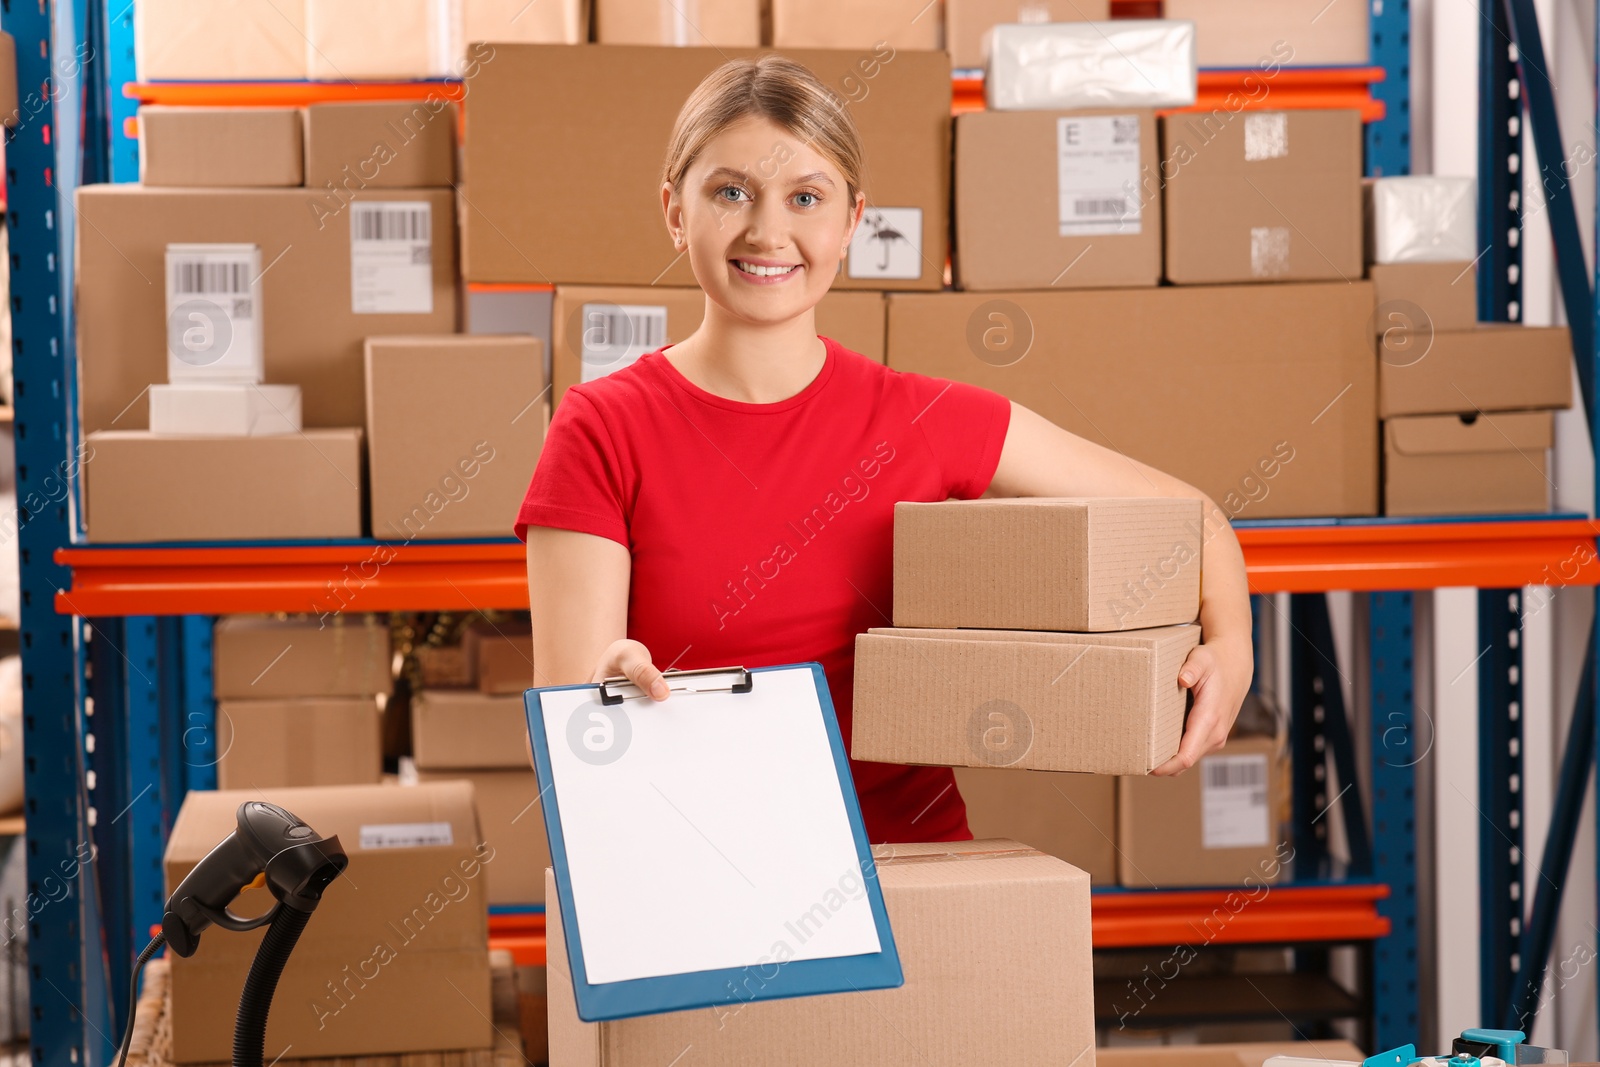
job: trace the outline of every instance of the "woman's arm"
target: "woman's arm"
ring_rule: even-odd
[[[1253,671],[1253,640],[1248,589],[1242,551],[1224,512],[1201,491],[1174,477],[1066,431],[1028,409],[1013,403],[1009,428],[989,494],[996,496],[1139,496],[1188,497],[1200,500],[1204,512],[1200,620],[1204,642],[1192,651],[1180,672],[1179,683],[1193,690],[1194,700],[1178,754],[1152,772],[1159,775],[1178,774],[1224,743],[1248,691]]]

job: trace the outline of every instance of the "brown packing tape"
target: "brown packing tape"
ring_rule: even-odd
[[[874,856],[874,866],[895,866],[908,864],[938,862],[953,860],[978,860],[991,859],[999,857],[1045,856],[1040,850],[1029,847],[975,851],[954,851],[901,855],[893,854],[882,857]],[[893,847],[893,844],[879,847]]]

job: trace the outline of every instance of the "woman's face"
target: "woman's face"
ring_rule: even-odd
[[[711,140],[685,174],[679,196],[665,183],[662,192],[668,227],[680,252],[686,246],[695,278],[717,304],[749,322],[784,322],[814,307],[829,289],[861,215],[864,194],[850,198],[843,175],[831,161],[769,118],[747,117]]]

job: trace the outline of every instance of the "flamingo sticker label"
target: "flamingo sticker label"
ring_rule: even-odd
[[[923,273],[922,240],[922,209],[913,207],[869,207],[864,211],[861,223],[853,236],[848,257],[847,274],[849,278],[914,280],[920,279]]]
[[[1140,133],[1138,116],[1132,115],[1058,118],[1059,236],[1136,235],[1141,232],[1139,187],[1140,171]]]

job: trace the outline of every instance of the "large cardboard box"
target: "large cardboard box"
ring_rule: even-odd
[[[1161,119],[1163,159],[1166,279],[1177,284],[1196,284],[1329,279],[1347,281],[1362,277],[1362,129],[1360,113],[1353,110],[1253,111],[1172,114]]]
[[[1014,112],[978,111],[956,117],[954,130],[954,278],[959,289],[974,290],[1123,287],[1158,284],[1161,278],[1162,234],[1158,144],[1153,111],[1110,110],[1081,112],[1025,111]]]
[[[321,429],[283,435],[242,437],[155,434],[139,430],[90,432],[86,439],[87,457],[83,468],[85,520],[89,540],[96,542],[198,541],[359,538],[362,534],[361,429]]]
[[[144,105],[138,109],[140,179],[147,186],[173,186],[295,187],[303,184],[304,176],[301,115],[298,109],[269,107],[204,107]]]
[[[365,354],[372,527],[375,537],[397,540],[506,536],[527,487],[544,438],[546,389],[541,344],[532,337],[436,335],[367,338]]]
[[[973,383],[1000,392],[1076,434],[1171,473],[1206,492],[1230,518],[1376,514],[1378,437],[1375,407],[1376,366],[1370,283],[1337,284],[986,294],[894,294],[889,297],[889,367]]]
[[[496,861],[485,867],[484,878],[490,905],[520,905],[544,903],[545,897],[544,871],[551,863],[536,774],[525,762],[522,769],[463,771],[417,771],[418,781],[465,780],[472,784],[478,819],[484,841],[496,850]]]
[[[386,619],[370,615],[334,616],[325,620],[314,617],[278,618],[256,615],[232,615],[219,618],[213,629],[213,694],[220,700],[310,697],[370,697],[391,692],[391,641]]]
[[[496,623],[485,620],[468,626],[462,633],[462,649],[464,656],[470,663],[469,673],[480,692],[495,695],[520,694],[536,684],[531,625],[527,620],[510,620]]]
[[[1116,885],[1115,815],[1116,779],[1110,776],[986,768],[961,767],[954,770],[958,788],[966,806],[968,827],[975,838],[1009,837],[1067,862],[1089,874],[1092,886]]]
[[[1101,1048],[1096,1051],[1097,1067],[1263,1067],[1267,1059],[1280,1055],[1331,1061],[1362,1062],[1367,1055],[1349,1041],[1322,1039],[1281,1042],[1248,1042],[1244,1043]]]
[[[79,399],[82,430],[145,429],[145,407],[137,402],[149,384],[167,380],[167,317],[162,284],[168,243],[240,243],[260,246],[266,381],[303,386],[305,424],[309,427],[360,426],[364,420],[362,341],[366,336],[453,332],[457,315],[453,193],[447,189],[368,190],[335,195],[324,189],[224,190],[163,189],[119,184],[82,187],[77,194],[77,292]]]
[[[687,97],[705,76],[729,59],[755,56],[755,50],[675,47],[503,45],[466,80],[473,105],[466,133],[463,255],[468,282],[689,286],[695,284],[688,257],[675,251],[661,214],[661,171],[673,122]],[[833,287],[852,289],[940,289],[946,256],[949,176],[950,66],[944,53],[900,51],[887,60],[856,50],[789,52],[844,98],[866,146],[868,209],[847,264],[835,277]],[[563,167],[548,166],[550,145],[561,145]],[[573,211],[579,202],[607,204],[605,211]]]
[[[772,45],[781,49],[839,49],[871,54],[895,54],[902,50],[937,50],[943,46],[939,4],[930,0],[876,0],[868,4],[843,0],[770,0]]]
[[[1082,871],[1012,841],[987,841],[884,845],[874,848],[877,871],[906,982],[896,989],[749,1002],[593,1024],[577,1019],[560,910],[548,909],[551,1062],[569,1067],[660,1067],[692,1048],[695,1062],[786,1067],[814,1064],[871,1064],[875,1067],[926,1067],[930,1064],[999,1065],[1021,1064],[1092,1067],[1095,1058],[1091,953],[1089,879]],[[546,874],[548,900],[555,900],[553,876]]]
[[[348,870],[327,888],[278,983],[265,1043],[275,1051],[289,1047],[308,1057],[355,1056],[483,1048],[492,1046],[486,895],[482,878],[498,856],[480,837],[469,784],[435,783],[406,790],[380,785],[296,789],[189,792],[175,821],[165,853],[166,890],[170,893],[208,852],[236,829],[239,804],[264,800],[282,806],[325,837],[337,835],[350,860]],[[171,960],[171,1059],[177,1063],[211,1063],[229,1060],[239,993],[265,930],[242,933],[213,929],[204,934],[195,956]],[[232,908],[246,918],[264,913],[274,900],[267,892],[244,893]],[[417,844],[420,823],[430,844]]]
[[[489,695],[470,690],[447,690],[418,691],[412,698],[412,742],[415,764],[420,771],[447,771],[529,767],[528,731],[522,695]]]
[[[1166,18],[1194,21],[1198,63],[1205,68],[1253,68],[1264,62],[1305,66],[1367,66],[1371,60],[1371,41],[1366,4],[1330,3],[1325,0],[1164,0],[1163,13]]]
[[[525,0],[462,0],[462,40],[469,50],[474,42],[575,44],[587,41],[589,8],[588,0],[545,0],[532,4]]]
[[[1403,335],[1413,332],[1429,333],[1441,330],[1471,330],[1477,323],[1475,264],[1470,262],[1373,264],[1367,270],[1374,287],[1376,333],[1392,339],[1397,358]],[[1387,342],[1380,347],[1392,347]]]
[[[1283,867],[1294,854],[1286,833],[1289,799],[1287,759],[1275,738],[1232,738],[1222,750],[1202,758],[1196,767],[1181,775],[1166,777],[1126,777],[1118,779],[1117,831],[1120,880],[1124,886],[1146,888],[1212,885],[1244,888],[1274,883],[1285,873]]]
[[[454,104],[436,93],[420,100],[346,102],[313,104],[305,110],[305,185],[318,189],[417,188],[451,186],[454,180],[456,145]]]
[[[703,319],[707,296],[697,288],[558,286],[551,320],[553,402],[558,405],[568,386],[595,379],[625,367],[650,350],[684,340],[698,329]],[[885,356],[885,307],[882,293],[833,290],[826,294],[814,311],[817,334],[833,338],[845,347],[883,363]]]
[[[141,79],[151,81],[213,80],[303,80],[307,75],[304,0],[142,0],[134,6],[135,66]]]
[[[1378,411],[1383,418],[1401,415],[1565,408],[1572,406],[1572,345],[1566,327],[1540,327],[1500,323],[1481,323],[1464,330],[1435,330],[1430,338],[1400,346],[1386,342],[1379,368]]]
[[[901,764],[992,767],[1108,774],[1145,774],[1177,754],[1189,695],[1177,683],[1178,670],[1199,640],[1199,626],[1180,625],[1110,634],[1074,634],[985,630],[874,628],[856,638],[852,755],[857,760]]]
[[[762,0],[700,0],[687,4],[670,0],[595,0],[596,41],[606,44],[654,45],[685,47],[758,47],[762,42]]]
[[[219,789],[236,790],[378,783],[382,772],[380,701],[368,696],[271,700],[224,700],[217,705],[217,779]]]
[[[1553,485],[1548,474],[1548,449],[1553,445],[1553,417],[1550,411],[1484,413],[1470,416],[1442,415],[1392,418],[1384,422],[1384,515],[1422,515],[1543,512],[1549,509]]]
[[[307,73],[310,78],[335,81],[434,78],[458,75],[459,28],[457,3],[452,0],[385,0],[378,18],[370,0],[306,0]]]
[[[1202,501],[1190,498],[1105,498],[1081,499],[1017,498],[928,503],[900,502],[894,508],[894,626],[1088,632],[1126,630],[1192,622],[1198,614],[1204,519]]]
[[[986,65],[988,32],[997,24],[1028,22],[1101,21],[1110,18],[1110,0],[943,0],[945,49],[951,56],[953,68],[961,70],[981,69]]]

